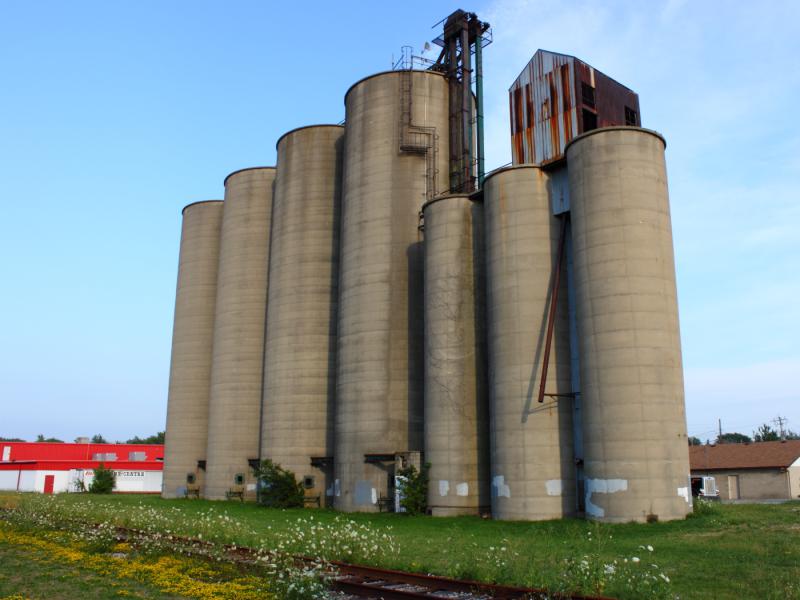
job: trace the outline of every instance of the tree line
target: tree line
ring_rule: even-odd
[[[744,443],[765,442],[787,440],[800,440],[800,434],[791,430],[785,430],[782,437],[778,431],[771,427],[768,423],[764,423],[756,429],[751,436],[737,432],[723,433],[718,435],[713,443],[706,439],[706,444],[714,443],[719,444]],[[697,436],[689,436],[689,445],[702,445],[703,443]]]
[[[122,443],[131,444],[164,444],[165,432],[161,431],[155,434],[142,438],[136,436],[124,442],[118,441],[112,442],[118,444]],[[65,441],[54,437],[46,437],[42,434],[39,434],[34,442],[64,443]],[[102,434],[96,434],[90,439],[91,443],[101,444],[110,443]],[[24,439],[11,437],[0,437],[0,442],[27,442]],[[80,438],[76,438],[74,443],[79,443]]]

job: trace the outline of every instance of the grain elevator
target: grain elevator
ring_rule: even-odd
[[[541,520],[580,515],[604,522],[670,520],[684,517],[691,508],[679,327],[663,136],[641,127],[638,95],[576,57],[539,50],[509,89],[512,165],[485,173],[482,51],[492,40],[492,30],[472,12],[456,11],[443,21],[436,61],[404,54],[392,70],[364,77],[344,93],[344,125],[312,125],[289,131],[277,141],[277,166],[242,169],[225,178],[225,201],[195,203],[184,208],[169,390],[163,496],[255,499],[258,491],[252,467],[267,458],[294,472],[310,502],[344,511],[377,511],[396,507],[398,469],[429,464],[428,509],[433,516],[488,514],[504,520]]]

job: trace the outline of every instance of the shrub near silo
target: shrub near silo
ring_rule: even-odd
[[[264,459],[255,471],[259,486],[258,501],[261,505],[273,508],[293,508],[304,507],[304,491],[302,486],[296,479],[295,474],[291,471],[283,468],[269,459]]]
[[[105,468],[102,462],[94,471],[94,476],[89,488],[88,492],[98,494],[108,494],[112,492],[115,486],[116,478],[113,470]]]
[[[428,475],[430,468],[430,463],[424,463],[419,472],[414,465],[410,465],[398,471],[398,484],[401,496],[400,501],[400,506],[405,509],[405,513],[412,516],[415,515],[426,514],[427,510],[428,480]]]

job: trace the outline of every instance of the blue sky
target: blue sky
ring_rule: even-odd
[[[38,432],[66,439],[100,433],[113,440],[150,434],[164,427],[181,208],[191,201],[222,197],[224,175],[243,167],[274,163],[276,138],[294,126],[343,120],[343,93],[359,78],[388,68],[403,44],[417,48],[439,33],[430,27],[457,7],[475,11],[493,25],[495,42],[486,50],[487,168],[510,162],[506,89],[538,47],[576,55],[639,92],[643,124],[666,135],[690,433],[708,439],[721,417],[724,430],[748,432],[779,415],[800,432],[800,396],[795,385],[800,373],[800,187],[800,122],[794,109],[800,96],[799,2],[778,0],[767,4],[712,1],[619,2],[498,0],[467,5],[451,2],[207,2],[199,1],[56,2],[0,2],[0,182],[3,230],[0,236],[0,435],[32,439]]]

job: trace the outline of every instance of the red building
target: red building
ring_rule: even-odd
[[[162,444],[104,444],[80,443],[0,442],[0,490],[31,491],[54,493],[78,491],[82,486],[89,487],[95,468],[101,463],[116,473],[116,492],[161,493],[164,449]]]

